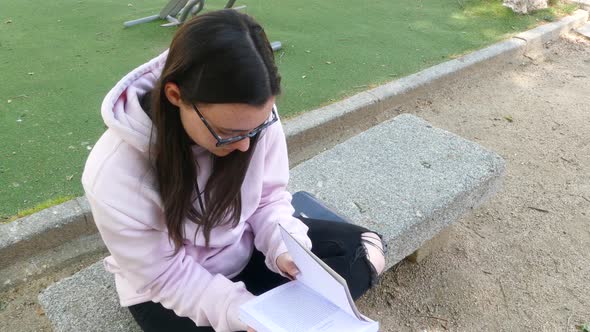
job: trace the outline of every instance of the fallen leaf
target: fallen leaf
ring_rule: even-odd
[[[28,72],[28,75],[32,75],[31,76],[35,74],[34,72]]]
[[[513,122],[513,118],[510,116],[506,116],[503,118],[509,122]]]
[[[6,103],[10,103],[9,104],[13,101],[10,99],[6,101],[8,102]]]
[[[44,310],[40,307],[37,307],[36,310],[37,315],[41,316],[45,315],[45,314]]]
[[[69,175],[71,176],[66,176],[66,180],[69,181],[71,181],[72,180],[74,175]]]
[[[5,24],[9,24],[14,22],[10,19],[9,19],[5,21]]]
[[[327,64],[329,65],[333,63],[330,61],[326,61],[326,65]]]
[[[302,79],[304,79],[308,76],[304,75],[303,74]]]

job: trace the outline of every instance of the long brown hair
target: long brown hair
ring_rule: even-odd
[[[174,36],[163,71],[151,95],[150,115],[152,119],[155,139],[152,156],[170,238],[178,252],[184,239],[183,224],[185,218],[198,225],[197,231],[202,230],[208,247],[212,228],[229,223],[234,227],[238,224],[241,212],[241,187],[258,138],[252,137],[249,150],[245,152],[235,151],[225,157],[213,157],[213,171],[205,186],[203,196],[205,204],[205,211],[198,211],[194,205],[198,194],[196,187],[199,166],[192,155],[191,142],[182,125],[178,108],[169,102],[163,90],[167,82],[175,82],[179,87],[182,100],[187,103],[243,103],[261,107],[270,97],[280,94],[280,78],[274,60],[272,49],[262,27],[252,17],[230,9],[200,15],[184,24]]]

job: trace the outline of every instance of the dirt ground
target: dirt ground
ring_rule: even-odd
[[[445,248],[418,264],[403,262],[385,274],[379,286],[364,297],[359,306],[368,316],[379,320],[384,331],[577,331],[575,325],[590,323],[590,42],[571,35],[547,47],[548,57],[543,61],[522,58],[521,62],[505,68],[490,68],[431,92],[412,104],[402,107],[402,111],[415,114],[440,127],[480,144],[502,155],[507,163],[507,171],[502,191],[487,203],[451,227],[449,241]]]
[[[372,290],[360,300],[359,307],[366,315],[380,321],[383,331],[574,331],[577,324],[590,323],[590,143],[590,41],[570,36],[548,46],[548,58],[543,61],[523,58],[510,66],[486,69],[431,92],[410,105],[403,105],[402,111],[417,114],[437,126],[479,143],[503,156],[507,162],[507,173],[502,191],[486,204],[451,227],[449,243],[442,249],[418,264],[402,262],[383,276],[380,286]],[[0,331],[52,331],[36,300],[37,293],[53,281],[58,280],[85,265],[81,262],[55,275],[39,279],[17,289],[0,294]]]
[[[76,262],[68,265],[56,271],[51,271],[25,284],[0,292],[0,332],[49,332],[53,331],[51,325],[37,299],[38,294],[52,284],[74,274],[84,268],[96,262],[105,256],[102,252],[94,254],[83,256]],[[74,332],[84,332],[82,331],[71,331]]]

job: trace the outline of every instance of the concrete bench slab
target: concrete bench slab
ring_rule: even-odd
[[[434,128],[422,119],[411,115],[401,115],[393,119],[372,128],[302,163],[291,170],[290,191],[309,191],[355,223],[365,226],[383,234],[389,246],[388,268],[409,255],[451,223],[484,201],[498,189],[505,166],[503,159],[496,154],[478,145],[443,130]],[[38,297],[56,331],[138,331],[137,327],[127,310],[119,307],[114,287],[114,278],[105,271],[100,262],[51,286]]]
[[[383,234],[389,245],[387,261],[388,268],[411,254],[423,244],[461,216],[483,202],[499,188],[505,167],[504,160],[498,155],[474,143],[446,131],[432,127],[429,123],[413,115],[404,114],[374,127],[291,169],[290,191],[307,190],[353,222]]]

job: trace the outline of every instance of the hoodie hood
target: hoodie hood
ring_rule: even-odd
[[[126,142],[142,152],[147,153],[149,147],[149,143],[152,127],[152,122],[141,106],[140,101],[141,96],[152,90],[161,74],[167,58],[168,49],[150,61],[136,68],[121,79],[109,92],[104,99],[101,108],[101,113],[104,123],[120,137]]]

